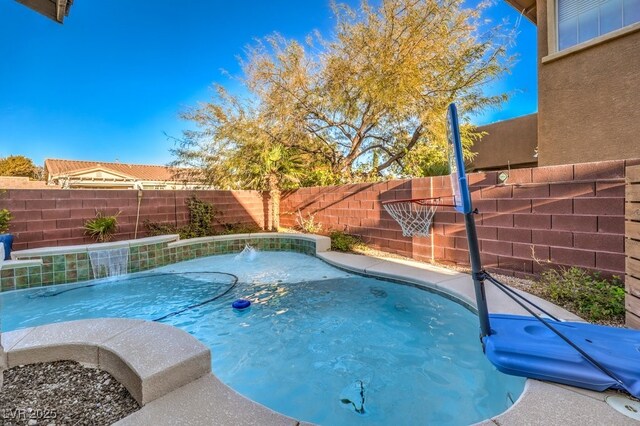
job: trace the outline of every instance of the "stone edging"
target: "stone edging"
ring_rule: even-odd
[[[5,349],[8,368],[20,365],[63,360],[71,360],[97,367],[108,372],[123,384],[140,405],[144,405],[173,391],[211,372],[211,356],[209,348],[186,332],[172,326],[158,323],[132,319],[103,318],[73,321],[41,326],[2,333],[2,345]]]
[[[196,238],[176,241],[168,244],[168,248],[173,248],[189,246],[196,244],[203,244],[221,241],[227,241],[242,240],[250,243],[266,239],[287,239],[307,241],[315,243],[315,249],[316,253],[324,252],[330,250],[331,242],[329,237],[312,234],[294,233],[275,233],[261,233],[239,234],[222,235]]]
[[[128,247],[132,247],[169,242],[179,240],[179,235],[175,234],[148,237],[132,240],[116,241],[112,242],[98,243],[79,245],[48,247],[38,248],[15,251],[11,253],[12,260],[28,259],[45,256],[64,254],[84,253],[94,250],[104,250]]]
[[[0,270],[6,270],[20,268],[25,268],[39,266],[43,263],[41,259],[31,259],[27,260],[14,260],[0,261]]]

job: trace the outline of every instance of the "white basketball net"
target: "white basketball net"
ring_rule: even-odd
[[[429,237],[429,230],[434,215],[440,202],[440,199],[431,199],[427,200],[401,201],[382,204],[385,209],[400,226],[402,230],[402,235],[406,237],[419,236]]]

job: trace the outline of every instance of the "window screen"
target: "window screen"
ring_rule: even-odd
[[[562,50],[572,46],[589,40],[596,37],[632,24],[640,22],[640,0],[557,0],[558,42],[558,50]]]

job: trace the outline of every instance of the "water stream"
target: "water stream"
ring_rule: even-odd
[[[127,273],[129,257],[129,247],[124,247],[122,248],[118,248],[99,250],[95,250],[89,251],[89,257],[94,278],[98,278],[113,277],[123,275]]]

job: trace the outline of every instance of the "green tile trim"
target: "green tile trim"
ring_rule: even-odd
[[[248,235],[238,238],[231,238],[222,240],[196,241],[192,244],[186,244],[176,247],[167,247],[170,241],[132,246],[130,248],[127,270],[131,273],[143,271],[182,261],[215,255],[238,253],[248,244],[261,251],[287,251],[315,255],[317,242],[298,238],[290,238],[285,236],[263,237],[252,237]],[[0,269],[0,292],[27,288],[86,281],[94,278],[88,253],[84,252],[74,252],[72,253],[59,253],[33,258],[42,260],[42,266],[17,266],[10,269]]]

